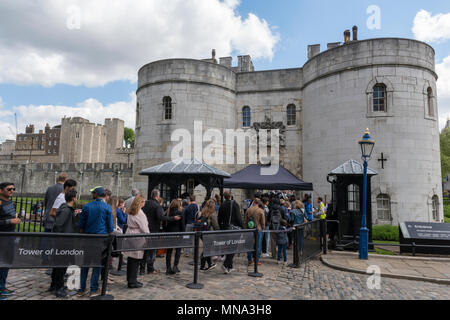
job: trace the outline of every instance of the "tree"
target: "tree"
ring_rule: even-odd
[[[130,128],[125,127],[124,130],[124,141],[125,145],[127,148],[131,148],[134,147],[135,134],[133,130]]]
[[[450,128],[446,128],[444,129],[443,129],[440,135],[440,140],[441,162],[441,168],[442,176],[443,178],[447,177],[450,173]]]

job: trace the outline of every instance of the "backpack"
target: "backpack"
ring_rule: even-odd
[[[252,229],[256,228],[256,224],[254,220],[254,217],[253,216],[249,216],[248,219],[247,225],[248,229]]]
[[[281,220],[282,218],[281,213],[279,209],[274,209],[271,214],[271,222],[270,220],[271,225],[271,229],[274,230],[278,230],[281,224]]]
[[[302,209],[295,209],[291,211],[292,221],[294,225],[296,225],[303,224],[304,220],[304,213]]]
[[[209,222],[209,219],[203,216],[200,216],[194,223],[194,231],[207,231],[208,226]],[[206,222],[206,226],[205,228],[205,224]]]

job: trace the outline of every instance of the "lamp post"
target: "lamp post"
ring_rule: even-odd
[[[368,237],[369,231],[366,225],[366,218],[367,196],[367,169],[368,165],[367,163],[370,158],[375,144],[375,140],[372,140],[370,136],[369,129],[366,129],[365,133],[359,143],[361,150],[364,169],[363,178],[363,199],[362,218],[362,222],[360,230],[359,245],[359,259],[368,260]]]

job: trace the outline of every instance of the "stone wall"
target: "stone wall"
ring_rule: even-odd
[[[361,154],[358,143],[367,127],[376,142],[373,154],[369,166],[380,173],[372,179],[372,193],[371,197],[374,223],[385,223],[377,220],[377,204],[376,197],[380,194],[388,194],[391,200],[391,211],[394,225],[401,221],[432,221],[431,202],[432,195],[437,195],[442,205],[442,194],[437,107],[434,101],[434,115],[427,115],[426,90],[429,86],[436,93],[436,76],[434,72],[434,50],[427,44],[413,40],[399,39],[375,39],[350,43],[324,52],[309,60],[304,66],[303,113],[303,162],[305,179],[314,183],[315,191],[320,195],[327,195],[330,200],[331,186],[325,179],[329,172],[351,158],[360,162]],[[387,90],[387,112],[372,112],[372,87],[378,83],[385,83]],[[383,168],[380,161],[381,153],[388,159]],[[440,205],[440,218],[444,216]]]
[[[132,165],[128,166],[125,164],[98,164],[86,163],[72,164],[50,163],[34,163],[32,164],[0,164],[0,181],[4,181],[13,182],[16,187],[16,195],[24,194],[25,195],[41,195],[45,194],[46,188],[55,183],[56,176],[63,171],[68,173],[69,178],[76,180],[78,184],[77,191],[84,197],[90,197],[90,189],[96,186],[102,186],[111,190],[116,195],[126,198],[130,196],[132,181]]]

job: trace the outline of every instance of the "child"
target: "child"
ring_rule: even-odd
[[[288,264],[287,263],[287,249],[288,239],[287,232],[278,232],[280,233],[276,233],[277,239],[278,251],[277,260],[277,264],[280,264],[281,260],[281,253],[283,253],[284,259],[284,265]],[[281,231],[286,231],[287,221],[283,219],[282,219],[280,224],[281,224],[278,230]]]

